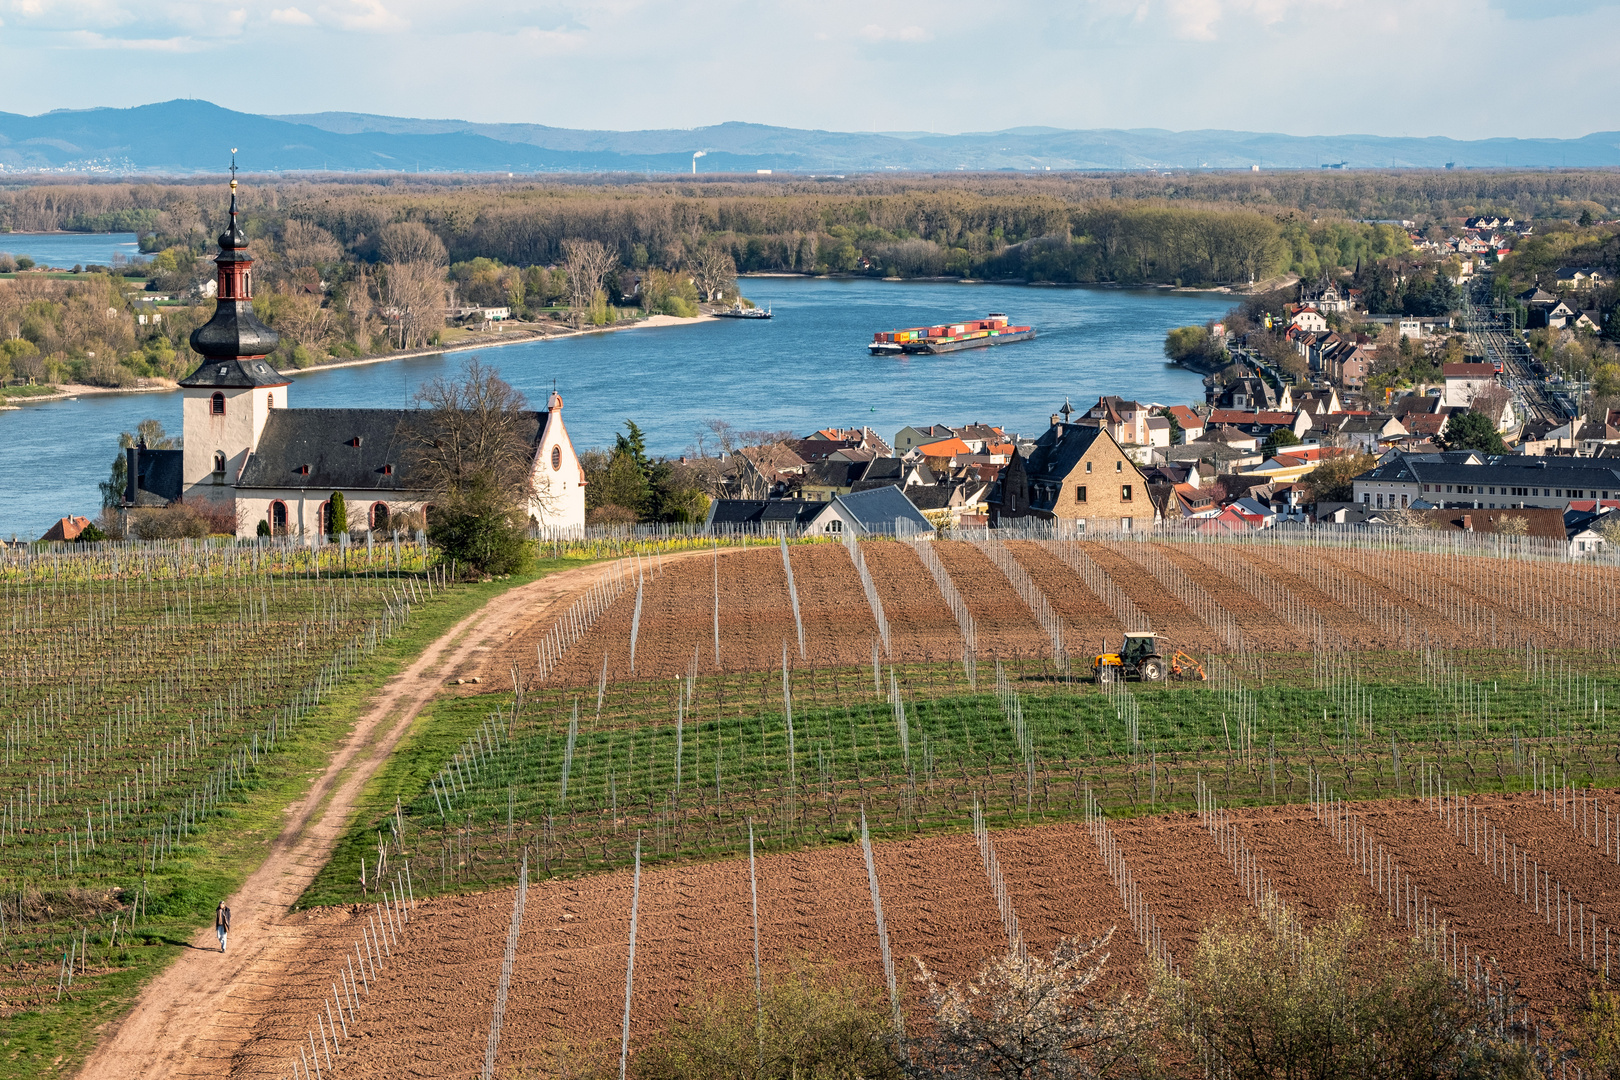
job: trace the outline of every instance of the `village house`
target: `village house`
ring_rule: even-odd
[[[1075,423],[1082,426],[1097,427],[1106,431],[1118,445],[1145,446],[1150,445],[1147,424],[1151,411],[1150,406],[1111,395],[1105,395]],[[1068,423],[1068,414],[1060,410],[1064,423]]]
[[[953,437],[953,430],[948,425],[926,425],[922,427],[908,426],[896,433],[893,443],[893,449],[896,454],[903,456],[919,445],[936,442]]]
[[[1496,389],[1498,385],[1496,368],[1492,365],[1484,363],[1447,363],[1442,366],[1442,376],[1444,380],[1444,405],[1455,407],[1469,407],[1477,395],[1488,389]]]
[[[1169,406],[1167,411],[1175,420],[1182,432],[1180,442],[1185,443],[1195,440],[1203,434],[1206,425],[1204,418],[1197,413],[1190,407],[1182,405]]]
[[[705,529],[723,532],[729,529],[755,527],[792,535],[817,535],[839,537],[933,535],[934,526],[897,486],[889,485],[866,491],[835,495],[828,501],[718,499],[712,502],[705,523]]]
[[[1572,500],[1585,499],[1599,500],[1620,499],[1620,459],[1607,464],[1591,459],[1529,458],[1518,456],[1492,457],[1480,463],[1450,461],[1452,454],[1434,455],[1403,455],[1356,477],[1352,483],[1355,502],[1376,506],[1406,507],[1420,501],[1430,506],[1496,509],[1535,507],[1565,509]]]
[[[1143,476],[1105,427],[1058,420],[1037,439],[1029,458],[1017,453],[1001,472],[998,484],[988,500],[992,527],[1008,526],[1024,519],[1073,522],[1077,527],[1127,532],[1152,527],[1156,518]]]
[[[429,414],[414,409],[292,409],[289,380],[268,359],[279,337],[252,312],[251,257],[237,218],[236,181],[231,181],[230,225],[218,239],[216,309],[210,321],[192,333],[189,344],[204,361],[182,381],[182,451],[129,450],[125,507],[161,505],[175,501],[207,504],[233,512],[239,530],[256,531],[262,525],[274,535],[312,537],[422,523],[432,496],[419,481],[410,452],[411,430]],[[533,496],[528,507],[531,523],[543,527],[583,527],[585,475],[562,420],[563,399],[553,392],[545,412],[526,413],[523,439],[532,449]],[[341,492],[348,508],[346,521],[331,521],[331,499]]]

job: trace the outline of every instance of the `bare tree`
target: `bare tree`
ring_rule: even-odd
[[[728,421],[718,418],[711,418],[704,421],[705,426],[714,438],[718,451],[722,456],[730,454],[737,447],[739,435],[733,425]]]
[[[442,326],[446,301],[446,284],[441,267],[422,261],[407,261],[387,264],[385,282],[386,314],[395,328],[399,347],[404,348],[425,343],[430,331]]]
[[[427,383],[414,395],[418,409],[400,426],[413,487],[428,490],[435,511],[429,525],[430,538],[450,557],[481,572],[504,573],[522,561],[528,518],[535,499],[533,435],[536,421],[522,394],[475,358],[468,362],[459,381],[439,377]]]
[[[732,255],[718,245],[710,244],[698,250],[690,260],[689,269],[701,298],[705,301],[718,301],[728,292],[735,290],[736,268]]]
[[[342,248],[331,234],[317,225],[297,219],[289,219],[284,226],[282,247],[288,266],[295,268],[310,267],[337,261],[342,255]]]
[[[563,241],[564,265],[567,273],[571,304],[576,321],[591,304],[617,262],[617,254],[600,242],[569,239]]]
[[[413,221],[391,223],[378,232],[378,251],[383,263],[425,262],[442,267],[448,265],[447,251],[442,241],[422,223]]]

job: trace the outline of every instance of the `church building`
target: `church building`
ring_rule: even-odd
[[[406,425],[421,418],[419,410],[346,408],[292,409],[291,382],[269,360],[279,335],[252,312],[252,258],[237,220],[236,187],[232,177],[229,228],[218,238],[216,310],[210,321],[191,334],[191,346],[204,360],[181,384],[183,396],[183,444],[178,452],[130,448],[125,506],[210,503],[234,507],[238,535],[253,535],[264,522],[274,536],[313,536],[345,531],[420,527],[432,496],[413,478]],[[562,419],[563,399],[553,391],[544,412],[526,413],[525,440],[532,448],[534,495],[528,508],[532,523],[545,528],[584,526],[584,474]],[[345,524],[330,521],[331,495],[341,492],[348,510]]]

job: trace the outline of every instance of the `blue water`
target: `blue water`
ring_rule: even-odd
[[[652,453],[676,456],[691,448],[708,418],[725,419],[739,429],[788,430],[802,435],[821,427],[870,425],[886,439],[907,424],[984,422],[1035,435],[1067,397],[1081,408],[1105,393],[1167,404],[1202,401],[1200,377],[1165,364],[1161,347],[1167,329],[1216,317],[1234,304],[1228,295],[1135,290],[759,278],[743,280],[743,293],[776,315],[772,321],[717,320],[697,325],[639,329],[487,349],[478,354],[542,408],[554,380],[565,401],[564,419],[579,448],[609,446],[627,418],[641,425]],[[36,536],[64,513],[95,514],[119,433],[152,416],[176,434],[181,423],[178,393],[88,397],[0,412],[0,536]],[[469,354],[463,353],[298,374],[290,390],[291,407],[404,407],[423,380],[456,373]],[[872,332],[980,316],[993,310],[1007,313],[1014,323],[1038,327],[1036,341],[938,356],[883,358],[867,355]]]
[[[139,257],[138,239],[136,233],[0,233],[0,250],[15,257],[28,256],[41,266],[70,270],[74,265],[112,265],[115,255],[122,254],[128,261]]]

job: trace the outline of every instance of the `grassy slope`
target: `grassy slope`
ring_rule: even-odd
[[[129,1010],[144,984],[178,956],[199,929],[208,924],[219,900],[233,892],[262,861],[280,830],[286,807],[303,796],[325,769],[332,747],[348,732],[375,691],[460,620],[502,592],[557,571],[583,565],[575,560],[545,560],[506,580],[464,586],[415,608],[412,626],[360,661],[352,673],[275,753],[265,757],[257,779],[244,786],[225,830],[209,822],[198,842],[186,851],[184,886],[150,898],[149,915],[128,939],[120,929],[118,954],[108,957],[106,934],[90,934],[90,965],[113,963],[123,970],[97,979],[97,989],[87,994],[66,994],[57,1009],[9,1016],[0,1032],[0,1078],[66,1075],[78,1068],[106,1026]]]

